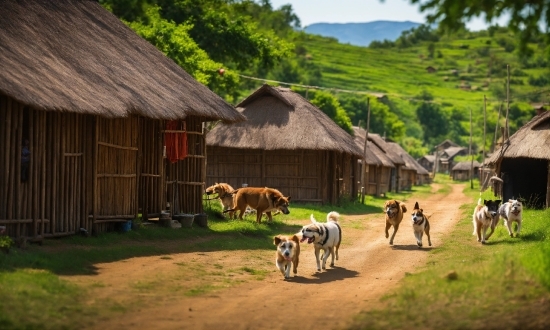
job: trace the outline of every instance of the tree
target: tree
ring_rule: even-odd
[[[439,106],[433,103],[422,102],[416,111],[418,121],[420,122],[424,132],[424,145],[432,145],[437,143],[437,141],[445,137],[448,132],[449,126],[449,119]]]
[[[350,118],[340,104],[337,98],[328,92],[320,91],[316,91],[314,97],[310,102],[316,106],[320,109],[332,119],[336,122],[336,124],[347,132],[351,134],[353,130]]]
[[[420,11],[429,13],[427,17],[430,23],[438,23],[443,27],[450,30],[458,30],[464,23],[474,17],[484,17],[485,21],[489,23],[498,18],[506,14],[510,15],[509,27],[514,31],[519,33],[520,46],[520,50],[526,50],[527,44],[540,35],[539,23],[544,22],[546,28],[550,28],[550,21],[548,18],[550,14],[550,1],[546,0],[465,0],[461,1],[451,0],[410,0],[411,3],[420,5]],[[547,33],[546,38],[550,38]]]

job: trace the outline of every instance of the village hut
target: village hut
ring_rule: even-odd
[[[435,155],[425,155],[416,160],[423,168],[430,172],[433,172],[434,168],[435,160]]]
[[[438,166],[437,172],[450,174],[450,171],[456,163],[455,158],[457,156],[467,155],[468,149],[461,147],[449,147],[438,153],[437,162],[437,168]]]
[[[470,180],[470,172],[472,169],[472,178],[479,178],[479,169],[481,168],[481,164],[476,161],[462,161],[455,164],[452,169],[450,174],[452,179],[456,181]]]
[[[502,194],[503,201],[512,198],[524,198],[528,204],[534,207],[550,207],[550,111],[545,111],[535,117],[517,131],[498,149],[484,163],[491,167],[499,178],[503,181]]]
[[[416,171],[415,182],[414,180],[413,185],[422,185],[431,183],[431,179],[430,172],[425,169],[425,168],[400,146],[397,146],[402,150],[401,155],[405,162],[407,168],[414,168]]]
[[[96,1],[77,0],[37,1],[1,0],[0,6],[0,165],[0,225],[6,227],[7,234],[19,239],[40,241],[44,238],[114,230],[120,222],[126,225],[141,212],[147,215],[159,215],[166,207],[167,179],[163,151],[166,144],[164,134],[187,134],[189,148],[186,161],[180,162],[181,178],[180,204],[195,212],[201,212],[205,173],[205,146],[201,122],[217,120],[232,122],[245,119],[233,107],[194,79],[175,63],[135,33]],[[167,132],[168,121],[173,129]]]
[[[291,196],[292,201],[327,203],[335,204],[342,198],[357,198],[357,160],[362,157],[362,151],[355,143],[352,136],[342,129],[322,111],[298,94],[287,88],[275,87],[265,84],[250,95],[236,107],[247,118],[246,122],[231,124],[219,124],[207,134],[207,183],[226,182],[236,188],[244,185],[260,187],[270,187],[278,189],[286,196]]]
[[[354,127],[354,139],[359,148],[365,150],[364,159],[359,160],[360,164],[364,163],[367,167],[360,166],[359,171],[365,170],[364,178],[365,182],[365,194],[377,196],[384,195],[389,191],[390,187],[391,173],[395,166],[389,157],[375,144],[371,141],[367,141],[367,150],[364,149],[366,131],[362,128],[358,127]],[[357,176],[360,180],[361,176],[361,172],[360,171]]]
[[[418,176],[417,162],[397,143],[388,141],[387,144],[388,147],[391,152],[399,156],[403,161],[404,165],[400,169],[400,174],[398,184],[400,190],[411,190],[413,185],[417,184]]]
[[[390,184],[389,191],[398,192],[405,189],[406,187],[403,180],[403,173],[405,166],[405,161],[400,155],[384,138],[377,134],[373,134],[369,133],[369,142],[371,142],[384,152],[385,155],[391,160],[394,165],[394,168],[392,168],[390,176]]]

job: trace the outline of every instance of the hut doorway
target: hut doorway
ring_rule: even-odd
[[[548,177],[548,160],[524,158],[504,158],[501,167],[502,178],[504,182],[503,189],[503,201],[513,198],[525,198],[526,204],[531,207],[540,208],[545,206]]]

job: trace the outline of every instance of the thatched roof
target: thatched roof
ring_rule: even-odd
[[[462,151],[466,150],[466,148],[462,147],[450,147],[444,150],[444,152],[448,158],[452,158]],[[444,158],[446,157],[441,157]]]
[[[528,158],[550,160],[550,112],[546,111],[536,116],[512,135],[509,139],[501,148],[496,150],[490,157],[486,159],[485,163],[491,166],[495,164],[502,158]]]
[[[391,168],[395,167],[393,163],[389,157],[375,144],[369,141],[367,145],[366,154],[366,163],[370,165],[375,165],[380,166],[391,167]],[[354,131],[354,138],[356,143],[361,150],[364,150],[364,147],[366,131],[359,127],[353,127]],[[368,135],[371,136],[371,134]]]
[[[112,117],[123,117],[134,115],[160,119],[182,119],[189,115],[200,116],[208,119],[234,122],[244,119],[233,107],[188,74],[174,62],[145,40],[140,37],[96,1],[87,0],[0,0],[0,93],[10,97],[23,104],[39,110],[63,111]]]
[[[435,161],[435,155],[433,155],[427,154],[429,155],[425,155],[418,159],[419,162],[421,159],[425,159],[430,163],[434,163]]]
[[[371,142],[378,146],[392,162],[395,166],[401,165],[405,165],[405,162],[401,156],[397,153],[395,151],[381,136],[377,134],[373,134],[369,133],[369,142]]]
[[[472,162],[470,161],[461,161],[463,162],[459,162],[454,166],[453,167],[451,171],[463,171],[470,170],[472,166]],[[473,168],[477,168],[481,167],[481,164],[479,162],[475,161],[473,163]]]
[[[397,143],[393,142],[387,142],[389,147],[397,154],[402,158],[405,164],[405,165],[404,169],[408,169],[414,171],[415,171],[419,174],[424,175],[429,175],[429,172],[423,167],[409,154]]]
[[[207,134],[207,145],[233,148],[275,150],[295,150],[299,149],[318,150],[330,150],[354,155],[362,159],[362,151],[355,143],[353,137],[341,128],[323,112],[300,95],[287,88],[275,87],[265,84],[237,105],[238,110],[246,117],[248,121],[234,124],[220,124]]]
[[[448,144],[453,147],[458,147],[459,145],[448,139],[447,139],[443,141],[434,147],[437,149],[440,147],[441,147],[446,144]]]

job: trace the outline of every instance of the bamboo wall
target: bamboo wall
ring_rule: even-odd
[[[200,118],[188,119],[190,157],[185,160],[167,167],[163,158],[164,140],[163,121],[132,117],[120,119],[111,119],[71,113],[38,111],[28,108],[6,96],[0,96],[0,225],[7,227],[7,234],[13,237],[39,241],[45,238],[78,234],[82,228],[92,234],[116,229],[117,223],[135,218],[140,210],[148,216],[155,216],[166,208],[167,194],[167,175],[178,176],[178,203],[191,212],[201,213],[205,178],[205,145]],[[25,139],[29,140],[30,159],[28,180],[23,182],[21,178],[22,164],[21,160],[22,144]]]
[[[366,194],[370,195],[379,196],[389,191],[390,182],[391,168],[389,167],[373,165],[369,165],[369,170],[367,180],[368,180]]]
[[[188,156],[183,160],[173,163],[166,161],[166,178],[167,199],[170,203],[170,209],[173,214],[182,213],[189,213],[194,214],[203,212],[203,206],[202,202],[206,178],[206,147],[201,118],[195,117],[188,117],[185,122],[180,123],[179,131],[187,133],[188,145]]]
[[[215,147],[207,147],[207,185],[211,185],[217,182],[225,182],[236,188],[246,184],[250,187],[270,187],[278,189],[286,196],[291,196],[292,201],[322,203],[336,203],[342,196],[355,196],[357,190],[355,174],[357,161],[349,155],[345,155],[327,151],[307,150],[273,150],[242,149]]]

